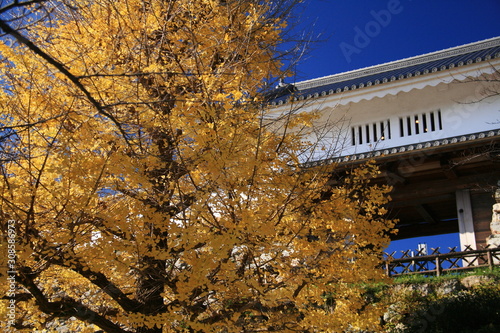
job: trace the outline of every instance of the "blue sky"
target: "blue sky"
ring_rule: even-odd
[[[290,83],[348,71],[436,51],[490,38],[500,36],[500,0],[483,0],[479,1],[465,0],[306,0],[297,13],[300,24],[294,29],[296,33],[312,36],[312,49],[295,68],[296,76],[285,80]],[[459,238],[457,233],[452,234],[393,242],[387,251],[416,249],[419,243],[427,243],[429,248],[440,246],[447,253],[447,247],[459,246]]]
[[[485,39],[500,36],[500,0],[483,0],[479,1],[465,0],[305,0],[298,13],[300,24],[295,31],[310,32],[313,40],[321,40],[312,44],[313,49],[295,69],[297,73],[296,77],[287,79],[298,81],[329,75],[414,56]]]

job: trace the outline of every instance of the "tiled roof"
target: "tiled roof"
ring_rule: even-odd
[[[453,68],[491,60],[495,58],[500,58],[500,37],[487,40],[436,52],[384,64],[353,71],[297,83],[293,89],[286,89],[294,94],[277,94],[275,98],[271,101],[271,105],[280,105],[286,103],[293,95],[293,99],[300,100],[314,98],[339,93],[345,91],[363,88],[394,81],[407,79],[416,76],[424,75]]]

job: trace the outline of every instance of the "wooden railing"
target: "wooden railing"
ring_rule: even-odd
[[[394,258],[395,252],[386,255],[385,262],[385,270],[387,275],[392,277],[408,274],[415,274],[434,275],[439,276],[445,272],[449,272],[474,269],[484,267],[492,268],[496,265],[500,265],[500,247],[487,247],[477,250],[472,249],[469,245],[464,251],[456,251],[456,247],[450,248],[448,253],[439,253],[440,248],[432,249],[432,253],[424,255],[423,249],[415,253],[410,250],[402,251],[402,256],[399,258]]]

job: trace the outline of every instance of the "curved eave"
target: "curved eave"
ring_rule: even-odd
[[[414,81],[423,77],[452,76],[457,73],[471,71],[480,67],[497,67],[500,63],[500,37],[490,39],[410,58],[343,73],[296,83],[293,88],[297,89],[291,94],[285,94],[275,98],[268,104],[272,107],[276,107],[295,102],[312,102],[316,99],[323,100],[332,97],[341,100],[356,92],[368,95],[373,88],[379,91],[383,87],[387,89],[399,84],[404,85],[405,81]],[[477,73],[471,73],[467,76],[477,77]]]
[[[455,82],[462,82],[475,80],[480,78],[485,75],[489,75],[500,71],[500,52],[498,58],[472,64],[459,66],[451,66],[446,68],[434,69],[427,72],[419,73],[410,73],[404,77],[394,78],[385,78],[373,82],[369,81],[365,84],[350,87],[346,86],[342,89],[317,91],[313,94],[306,94],[307,91],[285,97],[277,101],[270,103],[270,107],[278,108],[287,104],[305,103],[310,104],[318,103],[325,104],[331,99],[333,105],[346,105],[350,103],[356,103],[363,100],[369,101],[374,98],[382,98],[388,95],[396,95],[401,92],[409,92],[415,89],[422,89],[429,86],[434,87],[440,84],[449,84]]]

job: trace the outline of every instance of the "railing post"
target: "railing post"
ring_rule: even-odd
[[[388,277],[391,277],[390,266],[389,262],[387,261],[386,260],[385,265],[386,273]]]
[[[437,255],[435,259],[436,272],[436,276],[438,276],[438,278],[441,274],[441,270],[439,257]]]
[[[493,263],[492,252],[491,254],[492,250],[493,249],[489,248],[487,250],[487,255],[488,265],[490,270],[493,270],[493,265],[494,267]]]

